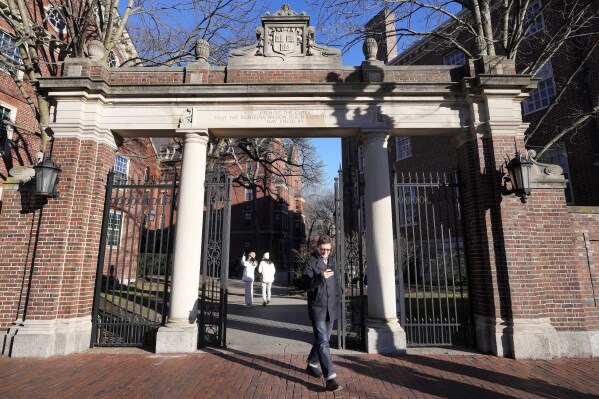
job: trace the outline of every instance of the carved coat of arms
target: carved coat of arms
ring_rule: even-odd
[[[301,28],[297,27],[273,27],[269,29],[268,34],[269,46],[274,53],[286,56],[294,54],[301,54],[302,52],[303,33]]]

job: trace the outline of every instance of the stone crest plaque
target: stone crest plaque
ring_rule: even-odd
[[[268,13],[262,18],[262,26],[256,29],[256,44],[248,47],[233,50],[230,54],[228,67],[233,69],[240,68],[245,69],[318,68],[333,69],[342,67],[340,50],[318,45],[315,40],[315,28],[309,25],[310,17],[303,12],[299,14],[292,10],[286,3],[281,9],[272,15]]]
[[[301,55],[303,52],[303,29],[300,27],[272,27],[268,29],[268,49],[271,49],[274,53],[286,56],[296,54]]]

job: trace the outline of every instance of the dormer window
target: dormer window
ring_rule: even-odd
[[[108,55],[107,60],[108,67],[113,68],[119,67],[118,66],[119,62],[117,57],[114,52],[115,51],[110,51]]]
[[[443,60],[444,65],[465,65],[466,61],[465,53],[459,50],[455,50],[451,52],[444,55]]]

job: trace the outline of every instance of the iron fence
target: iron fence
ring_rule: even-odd
[[[168,313],[168,303],[177,196],[178,186],[176,172],[168,179],[158,181],[139,178],[117,179],[113,171],[108,176],[101,234],[92,320],[93,324],[91,346],[155,346],[157,329],[165,324]]]
[[[469,344],[472,336],[472,323],[465,241],[463,235],[464,218],[461,209],[459,173],[450,175],[430,174],[403,174],[395,176],[394,187],[396,238],[396,272],[398,317],[405,331],[408,346]]]

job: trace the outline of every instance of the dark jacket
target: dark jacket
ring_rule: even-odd
[[[337,319],[339,315],[339,304],[341,299],[342,291],[338,282],[339,272],[336,267],[335,261],[333,257],[329,256],[328,261],[326,265],[316,250],[305,262],[302,272],[302,279],[303,289],[307,291],[309,319],[324,321]],[[327,267],[333,270],[336,273],[331,277],[325,280],[321,274]]]

